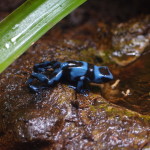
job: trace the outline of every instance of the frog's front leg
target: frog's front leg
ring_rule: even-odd
[[[57,66],[60,66],[60,62],[56,61],[47,61],[37,64],[35,64],[33,68],[34,70],[34,72],[44,72],[48,69],[53,68]]]
[[[84,95],[84,96],[88,96],[87,92],[86,94],[87,90],[82,88],[85,86],[84,85],[86,84],[87,80],[85,76],[81,76],[78,81],[77,84],[76,91]]]

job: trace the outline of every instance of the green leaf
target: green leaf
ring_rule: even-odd
[[[76,8],[86,1],[87,0],[27,0],[27,1],[1,22],[0,23],[0,73],[25,51],[36,41],[45,33],[64,17]]]

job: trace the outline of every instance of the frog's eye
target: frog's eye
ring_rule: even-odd
[[[99,69],[100,73],[103,75],[110,75],[110,74],[107,67],[102,67],[100,68]]]

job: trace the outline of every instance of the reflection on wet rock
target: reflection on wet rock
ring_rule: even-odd
[[[150,46],[150,15],[146,16],[145,16],[134,19],[132,19],[125,23],[121,23],[112,29],[112,47],[113,51],[110,56],[113,61],[118,64],[122,66],[125,66],[134,61],[145,51],[149,50]]]

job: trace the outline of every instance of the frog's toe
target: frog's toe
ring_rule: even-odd
[[[76,90],[76,87],[72,85],[68,85],[68,87],[73,89]]]
[[[86,93],[90,91],[86,89],[81,89],[79,92],[85,96],[88,96],[88,93]]]
[[[37,93],[41,90],[37,87],[32,85],[28,85],[29,89],[33,92]]]
[[[32,92],[39,93],[43,90],[46,89],[50,88],[48,87],[44,87],[46,86],[41,87],[37,87],[32,85],[29,85],[29,88]]]

